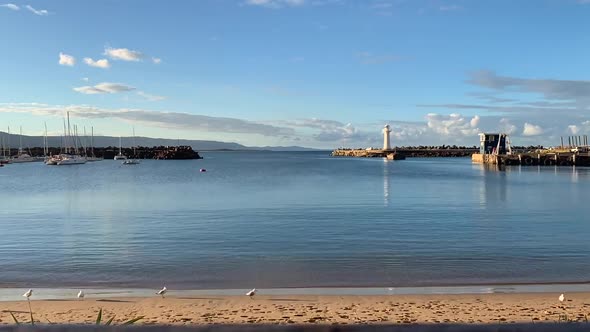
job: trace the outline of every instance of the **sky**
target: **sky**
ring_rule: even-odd
[[[300,146],[322,148],[381,146],[383,125],[391,125],[393,145],[478,145],[478,132],[508,132],[514,145],[543,144],[547,146],[558,145],[560,136],[590,134],[590,0],[208,0],[182,1],[110,0],[94,1],[62,0],[0,1],[0,129],[34,135],[42,134],[46,123],[50,136],[63,133],[63,117],[69,111],[71,122],[102,135],[131,136],[133,128],[138,136],[226,141],[252,146]]]

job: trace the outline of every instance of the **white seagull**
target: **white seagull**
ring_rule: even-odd
[[[23,297],[26,297],[28,299],[32,296],[33,292],[33,291],[34,290],[30,289],[25,293],[24,292]]]
[[[84,290],[80,290],[78,294],[77,293],[77,298],[80,299],[84,299],[85,295],[86,294],[82,291]]]
[[[161,290],[156,293],[157,295],[161,295],[163,299],[167,291],[167,288],[164,286]]]
[[[245,294],[251,298],[255,295],[257,290],[256,289],[255,287],[254,289],[253,289]]]
[[[562,302],[566,299],[565,298],[564,294],[561,294],[558,299],[561,303]]]

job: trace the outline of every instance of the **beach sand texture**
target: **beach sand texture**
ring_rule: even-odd
[[[99,310],[103,309],[103,322],[115,315],[114,323],[120,323],[139,316],[145,317],[136,324],[164,324],[181,325],[204,324],[360,324],[463,323],[471,324],[557,322],[564,319],[585,322],[590,314],[590,293],[576,293],[566,294],[566,300],[562,303],[558,301],[558,293],[532,293],[526,294],[421,295],[387,296],[256,296],[252,299],[245,296],[168,297],[132,298],[88,298],[84,300],[50,300],[30,301],[35,320],[41,323],[78,324],[94,324]],[[10,311],[22,322],[29,321],[28,302],[24,300],[16,302],[0,302],[0,324],[14,324]]]

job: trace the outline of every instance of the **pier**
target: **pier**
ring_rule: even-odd
[[[534,151],[527,151],[517,152],[512,150],[507,134],[487,133],[480,133],[480,150],[472,155],[472,162],[484,164],[503,165],[544,166],[590,166],[590,149],[587,136],[571,137],[567,146],[563,146],[563,138],[561,147],[546,149],[538,149]]]

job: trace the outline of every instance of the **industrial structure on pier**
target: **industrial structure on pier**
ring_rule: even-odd
[[[521,165],[528,166],[532,165],[581,166],[590,166],[590,148],[587,135],[579,136],[572,136],[568,137],[568,146],[564,145],[563,136],[560,141],[561,145],[558,147],[546,149],[537,149],[533,151],[513,151],[507,134],[501,133],[479,133],[480,141],[480,146],[479,153],[472,154],[472,161],[476,163],[504,165]]]

